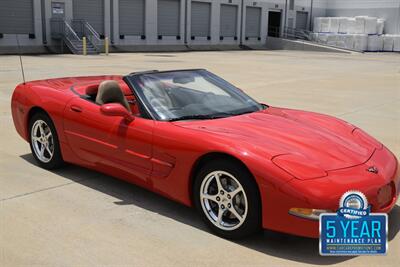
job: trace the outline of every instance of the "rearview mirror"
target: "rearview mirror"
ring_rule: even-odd
[[[176,83],[181,84],[185,84],[190,83],[195,81],[194,77],[190,76],[178,75],[180,76],[176,76],[173,78],[173,82]]]
[[[122,117],[128,122],[130,122],[134,120],[134,116],[124,107],[121,104],[117,103],[107,103],[109,104],[105,104],[101,105],[100,109],[101,113],[107,116],[117,116]]]

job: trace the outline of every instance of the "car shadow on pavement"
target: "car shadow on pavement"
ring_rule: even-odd
[[[77,166],[72,165],[68,165],[63,168],[52,172],[79,184],[109,195],[117,199],[114,203],[117,205],[134,205],[139,207],[159,214],[206,232],[210,232],[197,214],[195,210],[173,201],[140,187],[104,174]],[[335,264],[349,260],[355,257],[323,257],[319,255],[319,243],[318,239],[307,238],[294,236],[271,231],[263,231],[261,233],[243,240],[237,240],[231,241],[237,244],[271,256],[298,262],[311,264],[326,265]],[[396,205],[390,214],[389,219],[389,230],[388,237],[389,241],[394,239],[400,229],[400,206]],[[26,161],[32,164],[37,165],[31,153],[20,156]]]

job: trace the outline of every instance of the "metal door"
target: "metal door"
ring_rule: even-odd
[[[34,29],[33,6],[33,0],[0,0],[0,33],[5,34],[34,34]]]
[[[261,13],[261,8],[257,7],[247,7],[246,10],[246,19],[245,36],[248,37],[260,37],[260,33]]]
[[[225,37],[236,37],[237,35],[237,23],[238,7],[237,5],[233,5],[221,4],[220,19],[220,36]]]
[[[191,4],[191,35],[194,36],[206,37],[210,36],[211,11],[211,3],[203,2],[197,2],[193,1]]]
[[[278,37],[280,36],[281,26],[281,12],[279,11],[269,11],[268,14],[268,36],[273,37]]]
[[[158,35],[165,36],[180,36],[180,0],[158,0],[158,11],[157,15]]]
[[[73,0],[73,18],[76,20],[83,20],[88,22],[100,35],[104,35],[104,0]]]
[[[145,0],[119,0],[119,31],[121,35],[129,35],[138,36],[145,35]]]
[[[308,13],[306,12],[301,11],[297,11],[296,14],[296,29],[300,29],[305,30],[307,29]]]

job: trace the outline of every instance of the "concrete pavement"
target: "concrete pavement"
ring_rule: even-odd
[[[212,235],[204,226],[194,211],[150,192],[102,174],[74,166],[70,166],[54,172],[44,170],[36,166],[27,144],[19,137],[14,129],[10,112],[10,100],[13,88],[22,80],[17,56],[0,56],[0,266],[42,265],[51,266],[95,266],[99,265],[162,266],[295,266],[304,265],[379,266],[399,266],[400,234],[400,201],[390,215],[389,254],[383,257],[322,257],[318,255],[318,240],[296,237],[270,232],[241,241],[232,242]],[[206,68],[240,87],[257,100],[271,105],[310,110],[340,117],[364,129],[381,141],[400,158],[400,54],[338,54],[284,51],[228,51],[222,52],[160,53],[114,54],[107,56],[48,55],[23,57],[27,80],[67,76],[107,74],[124,74],[135,71],[154,69]]]

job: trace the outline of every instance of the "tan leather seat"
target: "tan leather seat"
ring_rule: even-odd
[[[126,98],[123,93],[121,88],[117,82],[112,80],[108,80],[100,83],[97,94],[95,102],[100,105],[106,104],[109,103],[119,103],[123,106],[129,111],[131,111],[130,107]]]

